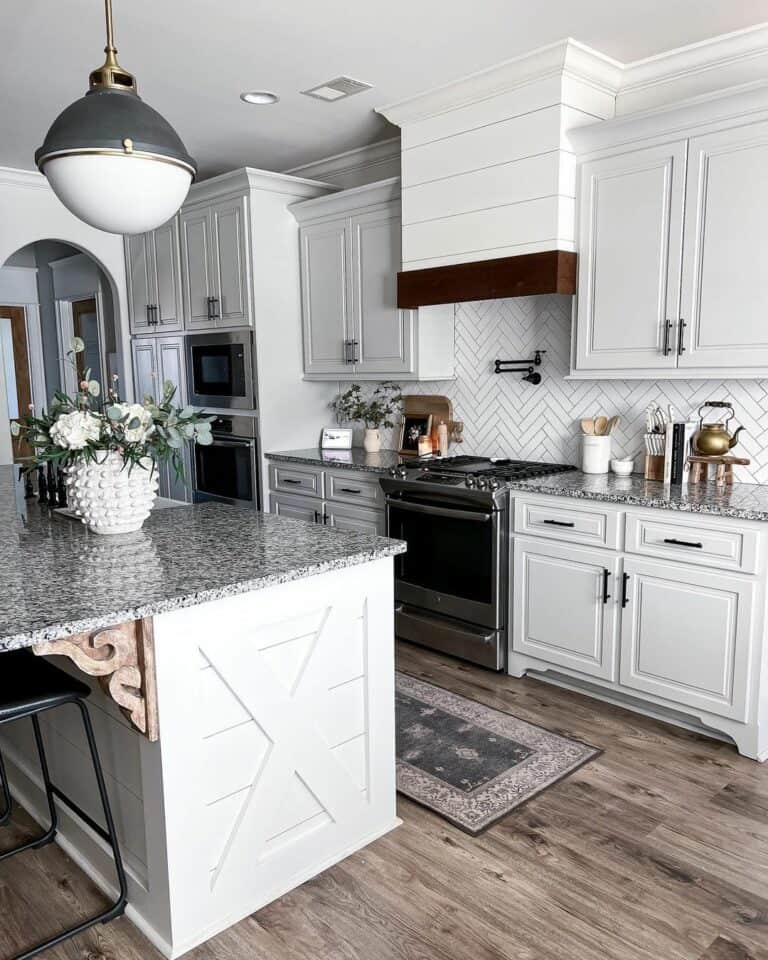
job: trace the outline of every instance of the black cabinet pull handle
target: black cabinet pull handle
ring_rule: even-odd
[[[667,319],[665,323],[663,346],[663,355],[667,356],[671,353],[670,342],[670,335],[673,324],[671,320]]]
[[[343,340],[344,350],[343,363],[352,363],[351,350],[352,342],[349,340]]]
[[[678,356],[682,355],[685,351],[684,338],[684,332],[687,326],[685,319],[680,318],[679,322],[678,343]]]
[[[695,542],[682,540],[674,538],[664,538],[664,543],[674,545],[695,548],[703,548],[703,543],[699,542]]]
[[[319,522],[319,513],[316,509],[314,512],[314,522],[317,523]]]
[[[355,363],[359,362],[359,358],[357,349],[358,345],[358,340],[351,340],[352,350],[352,362]]]
[[[575,522],[568,522],[551,519],[546,519],[542,522],[545,524],[554,525],[564,527],[571,528],[575,527]]]
[[[622,608],[626,607],[629,601],[627,589],[630,577],[628,573],[623,573],[622,580]]]
[[[607,604],[611,596],[608,592],[608,584],[610,575],[610,571],[606,568],[604,568],[603,573],[603,590],[602,601],[604,605]]]
[[[339,492],[343,492],[353,494],[360,494],[363,492],[359,489],[352,488],[342,487]]]
[[[287,478],[282,478],[282,482],[288,484],[297,485],[301,485],[302,481],[297,479]]]

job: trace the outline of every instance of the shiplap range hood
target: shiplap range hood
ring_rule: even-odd
[[[465,300],[575,291],[575,161],[568,134],[576,127],[612,117],[623,65],[573,40],[568,39],[378,111],[402,130],[402,231],[403,271],[399,276],[398,305],[405,307]]]

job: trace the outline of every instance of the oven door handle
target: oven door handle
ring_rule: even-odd
[[[238,447],[250,447],[254,446],[255,442],[254,440],[225,437],[219,437],[213,434],[213,445]]]
[[[492,520],[493,514],[441,507],[429,506],[392,498],[387,498],[386,503],[391,507],[417,513],[457,519],[462,519],[481,523],[485,523]]]

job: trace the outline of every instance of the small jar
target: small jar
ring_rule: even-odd
[[[582,439],[582,472],[590,474],[608,474],[611,456],[611,435],[602,436],[584,435]]]

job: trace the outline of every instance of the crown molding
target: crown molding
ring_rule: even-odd
[[[341,178],[393,162],[399,163],[401,152],[400,137],[396,136],[301,165],[283,171],[285,175],[308,177],[314,180],[324,181],[328,179]]]
[[[16,186],[49,189],[51,189],[46,178],[36,170],[30,170],[0,166],[0,185]]]
[[[333,194],[292,204],[289,208],[299,223],[350,213],[358,209],[391,202],[398,200],[401,194],[399,177],[393,177],[381,181],[337,192]]]
[[[377,108],[377,112],[393,123],[401,127],[420,120],[502,94],[536,81],[559,75],[572,76],[614,97],[621,81],[623,64],[571,38],[562,40],[399,102]]]
[[[296,199],[302,199],[321,196],[339,189],[334,185],[317,181],[249,167],[244,167],[236,170],[194,183],[191,187],[184,206],[195,204],[234,194],[255,191],[263,191]]]
[[[768,58],[768,22],[722,35],[625,64],[617,99],[617,111],[621,113],[647,108],[683,98],[674,93],[684,85],[686,89],[685,99],[716,90],[758,81],[766,77]],[[664,87],[670,87],[671,97],[665,96]],[[630,109],[621,109],[624,104]]]

